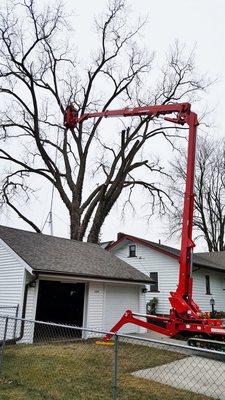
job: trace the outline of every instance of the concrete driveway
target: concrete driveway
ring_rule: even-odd
[[[189,356],[180,360],[157,367],[137,371],[131,374],[144,379],[151,380],[177,388],[188,390],[195,393],[199,393],[209,397],[221,400],[225,400],[225,363],[220,361],[205,358],[197,356]]]

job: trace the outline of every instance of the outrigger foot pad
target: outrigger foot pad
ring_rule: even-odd
[[[98,345],[109,346],[113,346],[114,344],[114,342],[110,341],[105,342],[107,341],[96,341],[95,343]]]

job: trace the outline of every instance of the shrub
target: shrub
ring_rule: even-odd
[[[146,308],[147,314],[152,314],[152,315],[156,314],[156,311],[158,303],[158,298],[154,297],[146,304]]]

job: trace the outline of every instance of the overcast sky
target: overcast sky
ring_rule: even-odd
[[[225,95],[225,48],[224,44],[225,32],[225,2],[221,0],[172,0],[168,1],[164,0],[131,0],[130,4],[135,16],[148,14],[149,22],[143,33],[143,42],[150,51],[155,51],[158,65],[162,62],[169,47],[176,39],[187,44],[190,49],[195,47],[196,61],[197,68],[200,73],[207,73],[212,79],[217,78],[217,82],[211,87],[205,95],[203,103],[194,105],[195,111],[200,111],[203,105],[213,111],[208,118],[212,128],[206,130],[206,134],[212,135],[216,137],[224,135],[225,129],[224,113]],[[116,206],[107,219],[102,230],[102,240],[108,240],[115,239],[117,232],[125,232],[155,241],[161,240],[165,242],[164,229],[164,223],[157,218],[153,219],[148,226],[143,218],[140,198],[140,206],[136,215],[128,214],[125,220],[121,221],[119,205]],[[79,54],[84,60],[92,46],[96,45],[93,26],[93,17],[99,15],[104,8],[106,0],[99,0],[85,1],[77,0],[75,1],[67,1],[68,10],[74,9],[74,16],[72,20],[75,38],[79,49]],[[68,236],[69,226],[67,218],[62,212],[60,205],[55,201],[54,233],[59,236]],[[49,210],[50,196],[47,192],[43,200],[42,205],[38,211],[41,220],[43,222]],[[2,215],[1,223],[26,229],[27,227],[15,218],[7,219]],[[165,243],[178,245],[180,244],[176,239],[171,239]],[[203,246],[199,246],[199,250],[205,250]],[[52,0],[47,2],[54,4]],[[46,233],[50,233],[46,227]],[[45,1],[39,0],[40,4]],[[161,155],[166,156],[165,152]]]
[[[204,98],[204,104],[208,109],[213,111],[209,116],[207,122],[211,123],[212,127],[205,132],[216,137],[224,135],[225,131],[225,122],[223,117],[225,109],[225,48],[224,44],[225,32],[225,2],[221,0],[209,1],[211,0],[173,0],[169,1],[163,0],[134,0],[129,2],[136,15],[143,15],[148,14],[149,18],[149,22],[145,29],[143,36],[143,41],[148,49],[156,52],[156,58],[159,65],[164,60],[165,54],[176,39],[187,44],[190,49],[195,48],[197,70],[201,73],[207,73],[213,80],[217,79],[216,83],[210,87]],[[164,234],[165,228],[164,223],[157,218],[153,219],[148,226],[143,218],[140,199],[139,213],[135,216],[129,214],[125,221],[121,221],[118,207],[116,207],[106,221],[102,230],[103,238],[108,239],[115,238],[116,232],[121,231],[144,237],[156,241],[160,239],[165,242],[165,238]],[[77,6],[77,19],[79,28],[82,33],[79,38],[80,44],[88,47],[92,37],[91,30],[88,29],[88,25],[92,27],[92,16],[97,14],[104,8],[105,0],[89,1],[87,10],[86,3],[79,1],[69,3]],[[178,239],[170,239],[165,243],[169,244],[179,245]],[[197,111],[202,109],[202,106],[196,104]],[[199,243],[199,250],[205,248]]]

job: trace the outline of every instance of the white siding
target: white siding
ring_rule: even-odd
[[[14,256],[13,252],[5,244],[1,239],[0,242],[0,306],[17,306],[19,303],[20,307],[23,293],[24,268],[22,263],[20,263],[18,258]],[[11,315],[15,316],[15,310],[8,311],[10,310],[6,308],[4,309],[0,309],[0,314],[4,314]],[[21,313],[21,306],[20,311]]]
[[[36,281],[36,286],[34,287],[29,287],[28,291],[27,300],[26,310],[26,314],[25,318],[31,320],[35,320],[36,315],[36,311],[38,292],[39,284],[39,280]],[[28,274],[27,273],[27,280],[26,283],[28,283],[31,278],[31,277],[30,273],[28,277]]]
[[[19,315],[20,317],[22,312],[23,296],[23,292],[25,277],[25,270],[23,264],[20,260],[18,256],[0,239],[0,304],[1,308],[0,311],[0,315],[5,315],[15,317],[16,313],[16,308],[19,304]],[[14,334],[18,335],[19,329],[19,323],[17,323],[13,320],[9,320],[8,325],[7,336],[7,340],[12,338],[16,335]],[[0,334],[0,338],[3,338],[3,333],[4,327],[1,323]],[[14,308],[7,308],[7,306],[14,307]]]
[[[109,331],[115,323],[119,320],[125,311],[129,308],[138,312],[145,313],[145,297],[141,292],[142,287],[135,285],[109,284],[104,283],[89,283],[88,289],[86,314],[87,316],[87,327],[91,329],[96,329],[102,331]],[[139,332],[140,328],[138,328],[131,325],[122,330],[124,332]]]
[[[150,292],[146,293],[146,303],[153,297],[157,297],[159,302],[157,308],[157,312],[161,314],[168,314],[170,309],[170,304],[168,300],[170,291],[175,291],[178,283],[179,267],[179,262],[171,257],[163,254],[146,246],[140,244],[136,244],[137,252],[136,257],[129,257],[129,246],[132,242],[125,241],[120,247],[112,249],[112,253],[139,270],[149,276],[150,272],[158,272],[158,286],[159,292]],[[222,311],[225,311],[225,274],[207,269],[193,272],[193,298],[204,312],[212,310],[209,303],[212,296],[216,302],[215,309]],[[206,295],[205,275],[210,275],[211,291],[211,295]]]
[[[140,288],[139,297],[139,313],[142,314],[146,314],[146,294],[142,292],[142,288]],[[142,327],[139,327],[140,334],[141,333],[146,333],[147,331],[147,329]],[[146,321],[146,318],[140,318],[145,321]],[[144,285],[143,288],[145,287]]]
[[[137,257],[129,257],[129,242],[125,242],[124,245],[117,249],[113,249],[112,252],[117,256],[122,259],[126,262],[139,270],[148,276],[149,276],[150,272],[158,272],[158,276],[159,286],[158,285],[159,292],[153,293],[150,292],[146,293],[146,302],[148,302],[151,298],[156,297],[158,298],[159,304],[158,302],[157,312],[161,314],[168,314],[170,307],[168,300],[169,292],[176,290],[178,278],[178,261],[172,258],[159,252],[137,243]],[[150,289],[150,286],[147,286],[148,290]]]
[[[129,285],[130,286],[118,285],[114,285],[106,284],[105,287],[106,292],[105,295],[105,303],[104,322],[103,326],[106,331],[110,331],[113,326],[117,323],[127,309],[131,309],[133,311],[139,312],[139,297],[140,287]],[[120,333],[135,333],[139,332],[139,328],[135,325],[131,324],[127,324],[119,330]]]
[[[87,306],[87,327],[91,329],[103,330],[103,316],[104,294],[104,284],[102,283],[89,283]]]
[[[210,300],[213,297],[215,301],[215,310],[221,311],[225,311],[225,274],[215,271],[205,269],[205,270],[201,269],[193,273],[193,297],[202,310],[203,311],[211,311]],[[210,279],[210,283],[211,295],[206,295],[206,285],[205,276],[209,275]]]
[[[8,309],[7,306],[15,306],[19,305],[19,312],[18,316],[21,317],[23,305],[25,284],[31,279],[31,274],[26,271],[23,260],[5,243],[0,238],[0,306],[5,308],[0,308],[0,315],[8,315],[14,317],[15,315],[15,309]],[[26,319],[35,319],[38,284],[35,288],[29,288],[28,291],[26,313]],[[25,327],[23,341],[32,342],[34,329],[33,328],[33,324],[26,324]],[[15,321],[9,320],[7,339],[14,337],[14,331]],[[19,320],[16,324],[16,338],[20,335],[21,322]],[[2,331],[0,334],[2,337]]]

